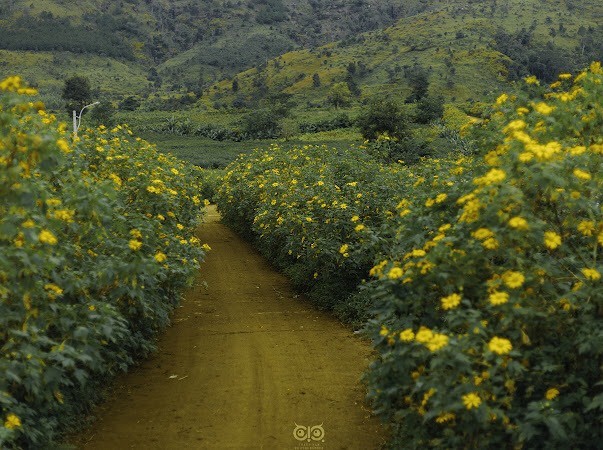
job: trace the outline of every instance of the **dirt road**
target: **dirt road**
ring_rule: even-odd
[[[200,281],[187,295],[174,317],[173,324],[160,339],[158,353],[119,380],[114,395],[96,411],[99,419],[76,439],[76,446],[87,449],[314,449],[375,449],[383,443],[383,431],[363,403],[364,391],[358,380],[367,365],[370,347],[328,315],[317,311],[304,298],[296,298],[285,278],[274,271],[252,248],[219,222],[216,210],[210,208],[206,223],[201,226],[198,236],[213,248],[202,267]]]

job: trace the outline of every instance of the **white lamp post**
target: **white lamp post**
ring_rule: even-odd
[[[86,108],[94,106],[99,104],[100,102],[99,103],[98,101],[91,104],[85,106],[80,110],[79,115],[77,114],[76,110],[73,110],[73,132],[74,138],[77,137],[77,133],[81,123],[81,120],[83,112]]]

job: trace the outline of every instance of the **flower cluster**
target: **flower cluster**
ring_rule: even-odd
[[[18,76],[0,81],[0,279],[0,448],[49,448],[60,427],[88,408],[100,383],[108,377],[127,368],[134,360],[152,350],[156,332],[168,323],[168,314],[179,301],[180,293],[195,273],[204,254],[194,233],[200,214],[201,201],[198,194],[202,187],[196,170],[134,138],[126,128],[88,130],[75,143],[67,132],[67,127],[46,111],[43,104],[29,97],[34,91],[24,86]],[[146,186],[155,186],[158,192],[147,192]]]
[[[394,420],[411,447],[436,446],[444,448],[540,447],[544,441],[553,449],[569,445],[590,448],[601,438],[600,362],[603,355],[601,327],[603,252],[603,108],[603,72],[599,63],[573,79],[565,75],[551,87],[541,86],[530,78],[524,92],[499,97],[492,116],[477,132],[484,155],[484,166],[471,170],[473,182],[456,191],[455,206],[441,222],[425,226],[423,217],[434,218],[429,208],[388,223],[389,246],[371,272],[376,278],[364,291],[375,301],[374,318],[369,327],[380,355],[368,375],[371,399],[383,416]],[[445,344],[429,347],[429,336],[446,335]]]

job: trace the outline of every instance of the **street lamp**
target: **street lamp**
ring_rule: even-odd
[[[100,104],[98,101],[91,104],[89,104],[83,107],[80,111],[79,116],[76,111],[77,110],[73,110],[73,130],[74,138],[78,137],[77,136],[77,133],[81,123],[81,120],[83,112],[86,108],[94,106]]]

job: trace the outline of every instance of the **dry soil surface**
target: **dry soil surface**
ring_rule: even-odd
[[[245,242],[219,222],[218,212],[210,208],[206,222],[199,228],[199,237],[213,248],[202,267],[196,286],[189,290],[183,303],[173,317],[173,325],[161,336],[158,352],[141,365],[119,379],[110,398],[95,411],[97,421],[73,440],[79,449],[314,449],[377,449],[384,443],[384,432],[364,403],[364,390],[359,380],[369,361],[370,346],[327,314],[315,310],[307,300],[294,294],[285,278],[277,273]]]

